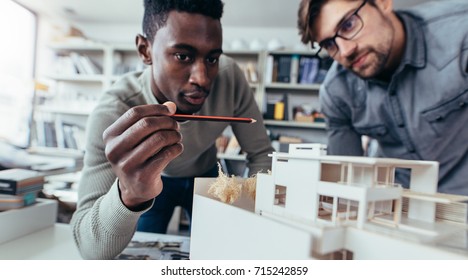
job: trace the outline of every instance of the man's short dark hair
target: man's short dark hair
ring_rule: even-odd
[[[316,18],[319,14],[322,6],[327,0],[302,0],[299,7],[298,14],[298,19],[297,23],[302,43],[306,44],[311,43],[314,41],[310,30],[313,25]]]
[[[167,18],[170,11],[193,13],[204,15],[219,20],[222,16],[224,3],[220,0],[144,0],[144,14],[142,27],[145,36],[152,42],[157,31],[166,24]]]

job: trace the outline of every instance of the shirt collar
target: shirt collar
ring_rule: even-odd
[[[405,29],[406,35],[405,51],[404,52],[403,58],[400,64],[400,68],[406,65],[410,65],[417,68],[421,68],[425,67],[427,54],[425,39],[422,27],[421,26],[417,19],[402,11],[396,13],[402,21]]]

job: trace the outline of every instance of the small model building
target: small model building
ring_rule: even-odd
[[[191,259],[468,259],[467,197],[447,194],[437,193],[438,163],[429,161],[416,161],[382,158],[326,156],[326,146],[318,144],[294,144],[289,146],[289,153],[272,153],[272,174],[257,174],[255,201],[244,195],[231,206],[209,197],[206,191],[207,179],[197,179],[194,200],[191,242]],[[408,169],[411,173],[410,185],[406,188],[394,182],[397,168]]]

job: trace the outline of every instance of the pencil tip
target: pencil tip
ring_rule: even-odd
[[[251,123],[256,123],[258,121],[254,119],[253,120],[252,118]]]

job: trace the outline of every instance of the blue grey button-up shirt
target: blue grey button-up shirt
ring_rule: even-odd
[[[440,165],[439,174],[439,192],[468,195],[468,1],[445,1],[430,3],[409,10],[396,12],[405,25],[406,43],[404,57],[389,83],[371,79],[365,81],[336,63],[332,66],[320,91],[320,99],[322,110],[326,117],[328,132],[328,153],[338,155],[363,155],[361,136],[366,135],[377,140],[379,144],[379,156],[405,159],[438,161]],[[404,186],[408,186],[409,173],[402,169],[396,177]]]

